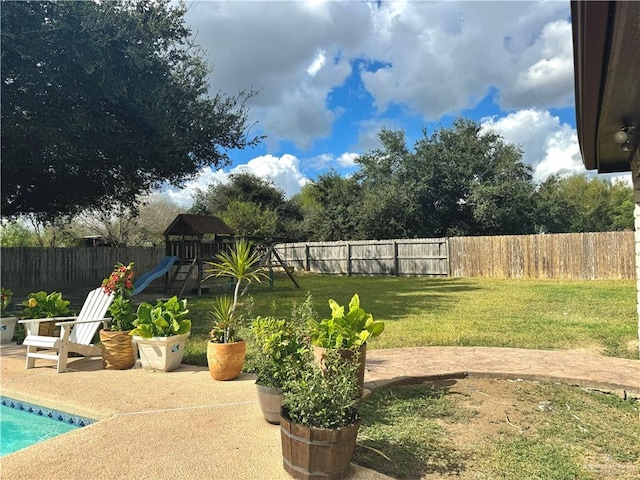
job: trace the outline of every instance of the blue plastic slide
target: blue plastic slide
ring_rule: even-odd
[[[175,262],[179,260],[179,257],[175,256],[166,256],[161,259],[159,264],[152,270],[139,277],[134,283],[134,290],[131,295],[135,295],[141,293],[152,281],[168,272]]]

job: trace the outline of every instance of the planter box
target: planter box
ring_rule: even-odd
[[[186,340],[190,336],[190,332],[185,334],[166,337],[161,337],[145,338],[138,336],[133,336],[133,341],[137,344],[142,368],[149,370],[164,372],[168,372],[177,368],[181,363],[183,357]]]
[[[8,317],[4,318],[0,318],[0,344],[6,344],[11,342],[13,337],[15,326],[17,321],[17,317]]]

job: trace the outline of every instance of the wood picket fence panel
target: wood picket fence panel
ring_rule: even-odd
[[[612,232],[530,235],[458,237],[427,239],[339,242],[284,243],[277,246],[278,250],[285,261],[296,269],[321,273],[355,275],[443,276],[462,277],[587,279],[636,279],[634,233],[630,232]]]
[[[1,248],[0,266],[2,286],[10,289],[17,293],[26,293],[39,290],[52,291],[78,287],[95,287],[100,285],[102,281],[112,270],[115,263],[120,262],[127,264],[133,261],[135,274],[140,275],[154,268],[165,254],[165,247],[132,247],[128,248],[108,247],[48,248],[26,247]]]
[[[433,238],[431,239],[385,240],[374,240],[339,242],[286,243],[277,245],[277,251],[288,265],[300,270],[329,274],[366,275],[392,275],[407,276],[411,275],[428,276],[447,276],[449,272],[448,243],[446,238]]]
[[[450,262],[450,274],[454,277],[528,278],[579,279],[636,279],[634,233],[630,231],[624,232],[612,232],[476,237],[449,237]]]

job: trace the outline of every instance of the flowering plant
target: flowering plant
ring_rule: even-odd
[[[133,281],[134,274],[133,270],[134,262],[130,263],[126,266],[118,262],[109,277],[104,279],[102,285],[103,291],[108,294],[110,293],[114,295],[114,299],[108,310],[112,317],[111,328],[112,331],[122,331],[131,330],[136,315],[129,297],[134,290]]]
[[[114,269],[108,278],[105,278],[102,283],[102,288],[105,293],[112,293],[117,296],[128,298],[134,290],[133,281],[134,272],[133,271],[134,261],[125,266],[119,262],[114,267]]]
[[[45,318],[51,318],[63,315],[69,312],[68,306],[70,301],[62,299],[62,293],[54,292],[48,294],[44,291],[40,291],[35,293],[30,293],[27,298],[22,304],[24,307],[24,318],[28,319]]]
[[[0,305],[0,317],[4,316],[11,302],[13,296],[13,292],[10,290],[5,288],[1,288],[0,291],[1,302]]]

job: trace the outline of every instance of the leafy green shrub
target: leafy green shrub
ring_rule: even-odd
[[[345,315],[345,306],[340,306],[332,299],[328,300],[332,313],[331,319],[324,319],[319,322],[312,319],[308,321],[311,329],[311,339],[313,344],[320,347],[332,349],[357,349],[369,339],[380,335],[384,330],[384,322],[374,320],[372,314],[366,312],[360,307],[358,294],[354,294],[349,304],[349,312]]]
[[[148,303],[142,303],[138,308],[137,313],[137,317],[133,324],[135,328],[131,330],[130,335],[137,335],[144,338],[160,337],[164,337],[183,334],[190,332],[191,328],[191,320],[184,318],[188,313],[187,304],[187,299],[179,300],[176,295],[165,302],[159,299],[154,307]]]
[[[255,352],[252,358],[251,368],[257,375],[256,384],[281,390],[287,380],[295,378],[311,358],[311,352],[302,332],[293,322],[273,317],[257,317],[251,324],[252,339],[255,346]]]
[[[351,361],[346,361],[335,351],[329,351],[322,366],[314,362],[307,362],[298,373],[297,377],[284,383],[283,413],[291,422],[311,427],[332,429],[352,425],[360,419],[355,399],[358,388],[357,376],[358,362],[357,353]]]
[[[0,288],[0,317],[5,317],[13,296],[13,291],[5,288]]]
[[[51,318],[60,316],[69,313],[68,306],[70,302],[62,298],[62,293],[57,292],[53,292],[49,294],[43,291],[34,293],[30,293],[25,301],[20,305],[24,306],[23,318],[27,319],[46,318]]]

